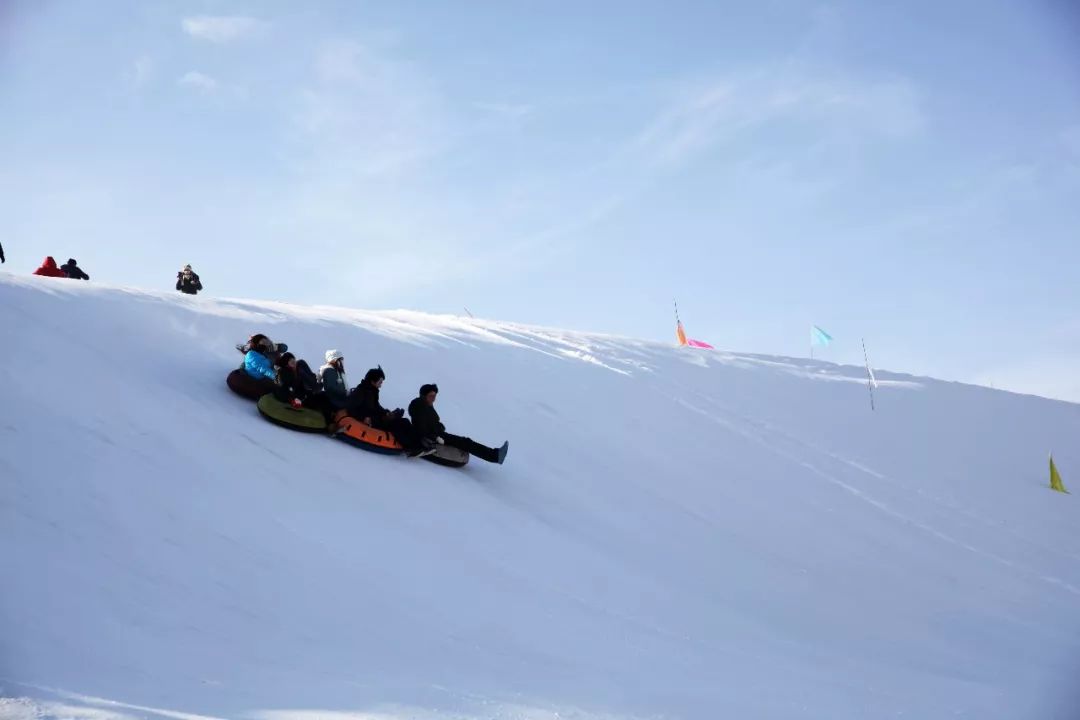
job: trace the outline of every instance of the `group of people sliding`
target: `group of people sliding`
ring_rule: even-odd
[[[508,441],[498,448],[485,446],[469,438],[448,433],[434,407],[439,388],[434,383],[423,385],[408,407],[409,419],[402,408],[388,410],[381,405],[379,395],[386,376],[381,366],[369,369],[360,383],[349,390],[346,378],[343,354],[337,350],[326,350],[324,363],[316,374],[304,360],[299,360],[282,344],[276,344],[263,334],[256,334],[244,345],[238,347],[244,354],[244,370],[252,378],[266,383],[266,391],[273,393],[277,400],[323,413],[332,434],[338,431],[338,422],[347,415],[372,427],[390,432],[412,458],[434,453],[440,443],[456,448],[489,462],[503,464],[508,450]]]

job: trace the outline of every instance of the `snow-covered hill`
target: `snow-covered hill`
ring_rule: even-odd
[[[404,311],[372,312],[160,294],[47,279],[0,276],[0,692],[0,718],[257,718],[263,720],[446,718],[1072,718],[1080,711],[1080,514],[1075,497],[1047,490],[1046,456],[1051,448],[1067,483],[1080,484],[1080,405],[878,371],[877,411],[870,412],[864,369],[796,359],[682,350],[655,343]],[[403,407],[424,381],[440,384],[439,409],[450,429],[491,444],[510,439],[508,463],[449,470],[420,461],[369,454],[329,438],[299,434],[271,425],[225,387],[224,376],[240,359],[233,345],[260,330],[317,364],[326,348],[342,349],[353,384],[375,363],[387,370],[384,404]]]

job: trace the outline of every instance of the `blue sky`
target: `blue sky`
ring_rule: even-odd
[[[805,355],[812,321],[836,337],[824,358],[861,362],[860,337],[866,337],[876,366],[1080,400],[1080,43],[1080,12],[1063,1],[655,3],[570,2],[139,2],[15,0],[0,8],[0,233],[11,272],[30,272],[46,254],[77,258],[96,281],[169,289],[181,264],[191,262],[212,294],[377,308],[403,307],[484,317],[673,340],[671,301],[676,296],[690,335],[736,351]]]

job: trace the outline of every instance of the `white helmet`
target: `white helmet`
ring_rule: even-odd
[[[338,360],[343,359],[343,355],[340,351],[335,349],[331,349],[326,351],[325,356],[326,363],[330,364]]]

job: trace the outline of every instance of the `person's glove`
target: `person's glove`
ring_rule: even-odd
[[[443,437],[439,436],[437,437],[436,438],[436,442],[441,445],[445,445],[445,441]]]
[[[302,409],[302,403],[300,399],[296,398],[291,398],[290,403],[291,407],[295,409]]]

